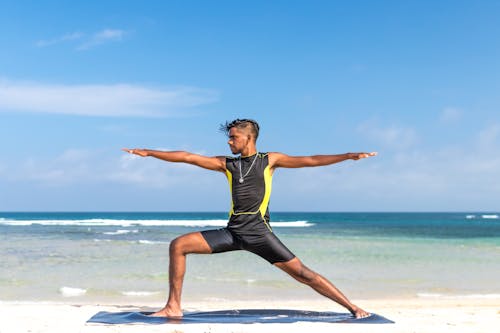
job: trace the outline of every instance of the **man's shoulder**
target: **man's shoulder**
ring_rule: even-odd
[[[286,155],[280,152],[269,152],[265,154],[270,158],[273,158],[274,159],[281,156],[285,156]]]

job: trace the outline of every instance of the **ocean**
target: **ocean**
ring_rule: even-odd
[[[360,299],[486,297],[500,297],[500,224],[499,213],[339,213],[273,212],[271,219],[274,232],[306,265],[329,279],[350,298]],[[0,301],[62,301],[116,303],[165,302],[168,288],[168,250],[170,241],[184,233],[226,226],[227,213],[127,213],[14,213],[2,212],[0,218]],[[315,292],[297,282],[259,257],[243,251],[211,255],[192,255],[188,256],[183,300],[192,301],[322,299]]]

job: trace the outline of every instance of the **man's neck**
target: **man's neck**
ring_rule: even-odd
[[[245,148],[240,154],[241,157],[246,157],[254,155],[257,153],[256,147],[247,147],[249,148]]]

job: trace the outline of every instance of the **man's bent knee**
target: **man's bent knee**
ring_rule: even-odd
[[[184,255],[192,253],[212,253],[210,248],[200,233],[190,233],[178,237],[171,241],[169,248],[171,254],[176,255]]]
[[[170,254],[179,254],[183,255],[185,254],[183,250],[182,240],[181,237],[178,237],[171,241],[169,248]]]

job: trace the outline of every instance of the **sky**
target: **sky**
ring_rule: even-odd
[[[292,155],[333,154],[361,151],[378,151],[377,157],[316,168],[280,169],[274,174],[270,211],[437,211],[500,212],[500,1],[192,1],[0,1],[0,211],[227,211],[230,201],[225,175],[187,165],[128,155],[121,148],[144,148],[164,150],[183,150],[210,156],[231,154],[218,125],[234,118],[253,118],[261,124],[258,151],[277,151]]]

